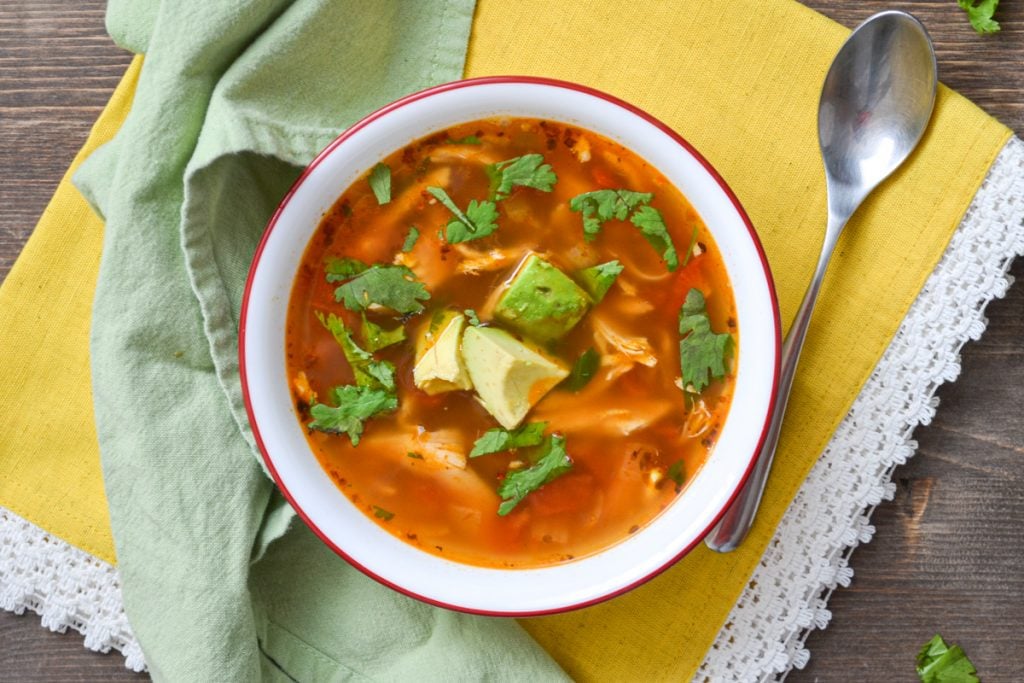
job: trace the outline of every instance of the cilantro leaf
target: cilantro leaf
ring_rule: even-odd
[[[420,313],[424,308],[420,301],[427,301],[430,296],[424,285],[417,280],[411,270],[403,266],[374,265],[350,279],[335,290],[335,299],[345,305],[349,310],[360,312],[374,304],[393,310],[401,315]]]
[[[593,348],[589,348],[579,356],[564,383],[565,388],[569,389],[570,391],[577,392],[589,383],[596,372],[600,364],[600,354]]]
[[[662,256],[665,261],[669,271],[674,271],[679,265],[676,249],[660,212],[653,207],[646,205],[639,208],[631,215],[630,220],[641,232],[647,240]]]
[[[590,296],[594,303],[599,303],[607,293],[618,276],[624,268],[618,260],[612,260],[580,271],[577,279]]]
[[[697,288],[691,288],[688,293],[680,312],[679,331],[682,336],[680,343],[680,357],[683,385],[688,391],[699,393],[714,379],[721,379],[726,375],[725,359],[732,351],[732,337],[729,333],[717,334],[712,332],[703,294]]]
[[[404,328],[400,326],[390,330],[385,329],[366,318],[365,314],[362,315],[362,335],[367,348],[371,353],[406,340],[406,336]]]
[[[685,481],[685,473],[683,469],[683,460],[678,460],[671,464],[666,471],[666,476],[675,483],[677,492],[681,489]]]
[[[478,327],[482,324],[478,316],[478,315],[474,309],[469,308],[464,310],[464,314],[469,324]]]
[[[486,167],[486,172],[490,180],[490,199],[495,200],[501,200],[507,198],[515,187],[527,187],[536,189],[546,192],[550,192],[558,178],[549,164],[545,165],[543,155],[534,153],[513,158],[492,164]]]
[[[570,200],[570,210],[582,213],[584,229],[584,236],[587,241],[593,241],[599,233],[604,222],[614,219],[619,220],[626,220],[630,212],[638,206],[648,204],[654,196],[650,193],[642,193],[621,189],[615,190],[608,189],[592,191],[580,194]]]
[[[390,167],[383,163],[378,163],[373,168],[369,176],[368,181],[379,205],[383,205],[389,203],[391,199],[391,171]]]
[[[548,422],[536,422],[523,425],[511,431],[501,428],[490,429],[477,439],[469,456],[474,457],[525,447],[539,445],[543,440],[543,431],[547,426]]]
[[[497,220],[498,214],[496,204],[492,201],[483,201],[471,200],[465,213],[461,211],[444,189],[437,187],[426,187],[427,191],[452,212],[455,218],[447,224],[445,237],[448,242],[453,244],[481,238],[492,234],[497,228]]]
[[[394,513],[387,510],[376,505],[373,505],[374,516],[385,521],[389,521],[395,516]]]
[[[328,282],[332,283],[345,281],[367,270],[369,266],[361,261],[351,258],[330,258],[325,264],[326,278]]]
[[[530,493],[538,489],[545,484],[572,470],[572,462],[565,449],[565,438],[560,436],[552,436],[545,439],[536,463],[527,469],[508,472],[497,491],[503,500],[497,511],[500,516],[507,515]]]
[[[682,266],[685,267],[689,262],[693,256],[693,251],[694,247],[697,243],[698,231],[697,227],[694,227],[690,242],[683,260]]]
[[[360,387],[374,389],[394,393],[396,388],[395,379],[395,368],[393,364],[387,361],[376,361],[372,354],[359,347],[352,338],[352,334],[345,325],[343,321],[332,313],[325,316],[318,310],[315,315],[324,327],[329,330],[341,348],[353,371],[356,383]]]
[[[404,253],[408,253],[412,251],[420,235],[418,228],[415,226],[411,226],[404,241],[401,251]]]
[[[926,644],[917,655],[916,664],[917,673],[922,683],[979,683],[975,667],[959,646],[948,647],[939,634]]]
[[[310,415],[315,419],[307,425],[310,429],[335,434],[347,434],[353,446],[357,446],[364,428],[363,421],[380,413],[389,412],[397,408],[397,398],[394,393],[366,386],[344,385],[332,389],[335,406],[315,402],[310,408]]]
[[[994,14],[999,4],[999,0],[957,0],[959,7],[965,11],[972,26],[978,34],[986,34],[998,32],[1001,28],[998,22],[994,21]]]
[[[446,140],[446,144],[457,145],[480,145],[482,143],[479,137],[475,135],[469,135],[459,139],[450,139]]]

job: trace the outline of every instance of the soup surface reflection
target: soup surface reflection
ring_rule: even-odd
[[[474,565],[524,568],[564,562],[599,551],[633,534],[673,502],[708,457],[729,409],[738,334],[732,291],[715,241],[685,198],[654,168],[622,146],[588,130],[536,119],[499,119],[458,125],[398,149],[346,190],[324,216],[305,252],[290,298],[285,349],[297,412],[318,460],[350,501],[391,534],[432,554]]]

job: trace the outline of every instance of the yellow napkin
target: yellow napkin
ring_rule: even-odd
[[[716,4],[633,1],[627,10],[613,0],[558,4],[480,0],[475,18],[465,75],[508,73],[543,75],[583,82],[638,104],[681,133],[713,163],[740,198],[764,242],[778,287],[784,325],[790,321],[814,266],[825,222],[824,185],[816,138],[817,99],[823,75],[847,31],[792,1],[733,0],[726,16]],[[864,205],[844,236],[824,288],[796,382],[780,451],[756,526],[740,551],[720,556],[699,547],[680,563],[643,587],[607,603],[565,615],[525,620],[524,625],[573,676],[581,679],[636,680],[691,678],[754,568],[785,509],[894,334],[909,305],[935,265],[1009,131],[953,92],[940,90],[934,121],[917,155]],[[64,181],[0,294],[0,318],[11,321],[0,334],[0,345],[19,380],[0,390],[0,424],[15,425],[0,436],[0,503],[68,542],[113,562],[88,392],[87,325],[101,229]],[[136,59],[87,143],[109,136],[126,114],[139,63]]]

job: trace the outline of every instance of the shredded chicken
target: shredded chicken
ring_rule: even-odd
[[[506,267],[519,257],[521,250],[509,248],[501,249],[494,248],[486,251],[480,251],[473,248],[464,243],[454,244],[454,248],[463,257],[456,267],[457,272],[474,275],[484,272],[498,270]]]
[[[601,364],[606,370],[605,379],[610,382],[629,371],[636,364],[641,364],[647,367],[654,367],[658,362],[650,342],[644,337],[632,337],[624,335],[616,330],[599,315],[596,312],[593,316],[593,325],[597,347],[601,354]]]

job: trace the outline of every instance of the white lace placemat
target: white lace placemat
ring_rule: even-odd
[[[1014,137],[999,155],[939,263],[908,312],[895,337],[787,511],[773,539],[698,672],[696,681],[779,681],[793,668],[802,668],[811,656],[803,645],[810,630],[826,627],[831,616],[825,605],[834,588],[848,585],[853,573],[847,564],[852,551],[874,535],[869,519],[876,505],[893,497],[892,470],[913,455],[917,445],[910,437],[915,426],[929,423],[937,405],[935,389],[959,376],[959,350],[966,341],[979,339],[987,324],[982,311],[993,298],[1004,296],[1010,282],[1007,272],[1014,256],[1024,254],[1024,143]],[[144,659],[124,614],[116,568],[73,547],[0,507],[0,608],[20,614],[29,608],[42,616],[42,625],[58,632],[70,627],[85,635],[85,646],[96,651],[120,650],[129,669],[144,670]]]

